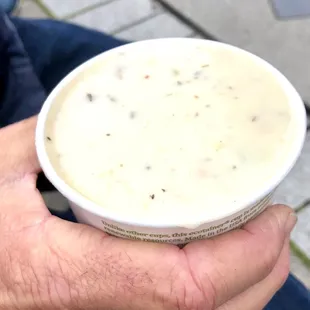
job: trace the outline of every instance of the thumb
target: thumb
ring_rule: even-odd
[[[291,209],[285,206],[278,205],[269,208],[255,219],[247,224],[242,228],[219,236],[212,239],[200,241],[187,245],[184,249],[195,281],[205,295],[213,292],[215,308],[267,277],[273,269],[283,248],[285,241],[296,223],[296,217]]]

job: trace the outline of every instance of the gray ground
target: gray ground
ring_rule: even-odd
[[[249,50],[265,58],[281,70],[294,84],[300,92],[302,96],[310,102],[310,63],[308,59],[310,52],[310,18],[307,14],[301,18],[296,18],[297,8],[290,16],[290,10],[284,8],[284,12],[289,19],[277,19],[279,14],[273,10],[268,0],[203,0],[163,0],[162,3],[171,5],[175,12],[184,16],[201,30],[214,36],[222,41],[231,43]],[[99,30],[130,40],[137,40],[164,37],[204,37],[203,33],[197,31],[197,29],[184,23],[173,14],[154,0],[24,0],[15,14],[25,17],[47,17],[64,20]],[[298,210],[299,221],[292,235],[292,242],[291,269],[310,289],[310,132],[306,140],[306,144],[301,157],[295,168],[279,188],[276,198],[278,202],[288,203]],[[59,209],[67,208],[67,202],[57,193],[52,193],[45,197],[47,204],[50,208]]]

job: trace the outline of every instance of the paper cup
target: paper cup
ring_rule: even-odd
[[[44,173],[54,186],[67,198],[78,221],[98,228],[112,235],[123,238],[181,245],[191,241],[215,236],[239,227],[262,212],[271,203],[273,192],[293,167],[301,151],[305,137],[306,129],[306,115],[303,102],[294,88],[282,74],[268,63],[256,56],[235,47],[225,44],[212,41],[181,38],[183,39],[162,39],[143,41],[126,45],[106,52],[88,61],[77,68],[61,81],[46,100],[39,115],[36,133],[36,146],[39,160]],[[296,121],[296,127],[290,153],[286,155],[286,159],[273,176],[267,180],[263,187],[257,189],[253,197],[245,197],[243,202],[238,206],[231,207],[229,212],[221,210],[220,206],[216,207],[219,211],[217,215],[207,219],[199,218],[194,224],[182,226],[166,221],[164,213],[162,222],[149,220],[142,222],[136,219],[122,216],[95,204],[73,189],[61,179],[53,167],[46,148],[46,127],[53,122],[57,113],[57,105],[61,104],[63,97],[70,87],[74,86],[76,79],[88,69],[103,60],[109,54],[137,48],[167,48],[167,44],[177,44],[185,40],[187,44],[193,43],[208,46],[220,45],[224,48],[247,54],[273,74],[283,88],[287,95],[292,108],[292,116]]]

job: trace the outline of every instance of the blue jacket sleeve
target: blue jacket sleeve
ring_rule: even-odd
[[[22,42],[14,26],[8,17],[4,13],[0,12],[0,127],[2,127],[37,114],[40,110],[46,96],[44,89],[35,73],[31,62],[26,52]]]

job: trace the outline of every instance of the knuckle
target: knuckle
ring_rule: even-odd
[[[182,269],[177,268],[174,272],[174,276],[170,278],[174,280],[171,283],[173,289],[170,291],[176,294],[170,294],[170,300],[172,303],[171,307],[166,309],[187,310],[209,310],[213,309],[214,301],[212,298],[212,289],[208,290],[209,295],[205,294],[205,290],[206,286],[205,283],[201,283],[201,279],[196,276],[193,272],[187,260],[186,256],[184,256],[184,261],[179,265]]]
[[[168,307],[164,308],[171,310],[171,309],[180,310],[210,310],[205,299],[201,293],[192,286],[187,283],[178,288],[178,290],[176,294],[170,294],[169,298]]]
[[[153,293],[153,304],[160,306],[160,309],[169,310],[211,310],[202,291],[197,285],[193,279],[190,271],[185,267],[184,262],[180,261],[168,271],[165,278],[161,278],[161,280],[156,282]]]

